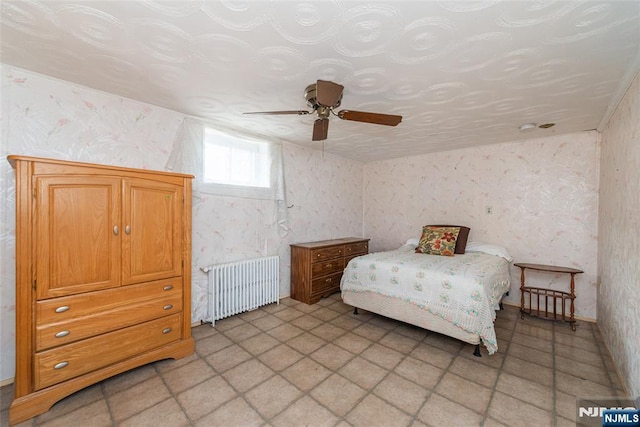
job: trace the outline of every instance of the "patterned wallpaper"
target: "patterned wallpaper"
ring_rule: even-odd
[[[372,250],[384,250],[400,246],[410,237],[419,237],[424,224],[459,224],[471,227],[469,240],[504,245],[516,261],[564,266],[583,269],[586,273],[576,276],[576,315],[596,319],[598,180],[599,141],[597,132],[591,131],[475,148],[462,149],[386,161],[373,162],[365,164],[365,223],[364,234],[372,239]],[[568,276],[544,273],[526,272],[531,284],[568,290]],[[520,269],[511,266],[512,286],[508,301],[519,304]]]
[[[600,180],[599,239],[599,259],[598,272],[600,279],[598,295],[598,313],[599,325],[607,345],[623,376],[627,379],[631,394],[640,400],[640,258],[640,144],[640,76],[638,74],[602,134],[602,148]]]
[[[2,66],[2,142],[0,158],[10,154],[19,154],[132,167],[163,170],[183,115],[168,110],[54,79],[13,67]],[[194,202],[193,219],[193,302],[192,321],[200,321],[206,314],[206,275],[199,269],[212,263],[279,254],[281,258],[281,296],[289,295],[289,244],[296,242],[362,235],[362,163],[290,144],[284,144],[285,178],[287,187],[291,233],[281,240],[275,228],[272,202],[224,197],[210,197]],[[3,159],[0,163],[0,246],[0,361],[0,381],[13,377],[15,344],[15,232],[15,182],[10,165]]]

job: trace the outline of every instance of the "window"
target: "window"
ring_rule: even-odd
[[[269,143],[245,139],[218,132],[207,127],[204,132],[203,167],[203,183],[249,187],[270,188],[270,162]]]

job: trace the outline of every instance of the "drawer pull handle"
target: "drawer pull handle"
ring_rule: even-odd
[[[163,287],[163,290],[168,291],[172,289],[173,289],[173,285],[167,285]]]
[[[324,281],[327,283],[331,283],[332,282],[332,278],[329,278]]]
[[[163,309],[166,310],[170,310],[174,307],[173,306],[172,304],[168,304],[164,306]]]
[[[66,361],[58,363],[52,367],[57,370],[60,369],[64,368],[70,364]]]
[[[71,308],[68,306],[61,306],[55,309],[56,314],[57,313],[62,313],[67,311]]]
[[[162,330],[163,335],[164,334],[167,334],[171,332],[173,330],[171,329],[173,328],[169,327]]]
[[[332,266],[332,264],[330,263],[328,264],[326,264],[325,268],[331,268]]]
[[[131,232],[131,227],[128,225],[126,225],[125,228],[125,232],[128,236]]]
[[[318,255],[317,253],[317,257],[321,257],[321,256],[320,252]]]
[[[116,237],[119,233],[119,227],[116,225],[114,225],[113,229],[113,233]]]
[[[66,336],[70,334],[70,332],[69,330],[65,330],[57,333],[55,335],[56,338],[61,338]]]

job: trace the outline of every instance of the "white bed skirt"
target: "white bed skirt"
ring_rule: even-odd
[[[481,340],[478,334],[468,332],[437,316],[410,303],[405,302],[399,299],[387,297],[373,293],[369,293],[342,291],[343,303],[394,319],[408,323],[425,329],[446,335],[474,345],[480,344]]]

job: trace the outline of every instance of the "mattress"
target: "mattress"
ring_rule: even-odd
[[[398,304],[380,304],[380,297],[401,301],[415,313],[425,312],[446,322],[447,327],[440,326],[438,331],[472,343],[474,334],[480,339],[491,355],[497,350],[497,342],[493,325],[500,300],[510,287],[509,261],[502,257],[480,252],[469,252],[451,257],[420,254],[416,254],[413,247],[406,245],[396,250],[374,253],[352,259],[347,266],[340,283],[344,301],[355,300],[362,302],[369,294],[377,300],[372,306],[382,307],[386,305],[396,307]],[[368,309],[371,311],[421,326],[415,322],[399,318],[398,314]],[[450,331],[459,331],[457,335]]]

